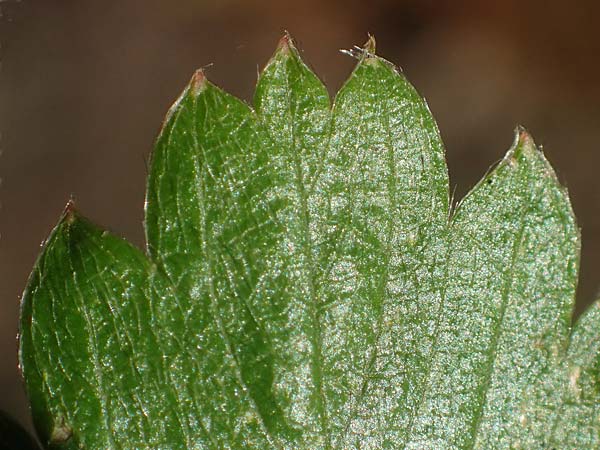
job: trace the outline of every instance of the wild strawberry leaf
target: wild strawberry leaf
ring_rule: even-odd
[[[566,192],[526,131],[519,128],[513,148],[452,212],[449,206],[448,180],[441,137],[426,104],[395,66],[375,55],[374,39],[356,54],[359,63],[331,104],[325,87],[302,60],[286,35],[258,79],[253,108],[217,88],[199,71],[170,110],[153,152],[147,191],[146,214],[147,254],[92,224],[69,205],[38,259],[23,299],[20,357],[36,425],[43,442],[51,448],[215,448],[337,449],[354,448],[593,448],[600,443],[598,420],[598,306],[586,314],[571,336],[570,325],[578,269],[579,234]]]

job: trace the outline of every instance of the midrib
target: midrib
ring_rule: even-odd
[[[482,422],[487,399],[487,395],[492,381],[493,373],[497,358],[499,342],[502,334],[505,315],[508,308],[514,281],[514,273],[517,262],[517,257],[522,244],[524,234],[527,221],[523,220],[516,238],[513,245],[509,270],[504,282],[500,315],[491,340],[490,355],[487,364],[487,368],[485,376],[485,380],[482,386],[482,400],[476,411],[473,421],[469,445],[469,448],[474,449],[476,448],[479,430]],[[527,205],[525,205],[517,217],[527,217]]]
[[[315,263],[312,250],[313,246],[310,228],[311,221],[306,190],[304,184],[304,174],[302,168],[302,162],[298,154],[303,150],[297,148],[296,141],[295,115],[293,113],[290,95],[291,91],[288,72],[286,74],[286,96],[289,118],[291,126],[289,149],[294,165],[294,183],[300,203],[300,219],[303,259],[301,274],[307,277],[306,281],[309,293],[308,304],[311,324],[309,334],[309,338],[311,346],[311,376],[316,402],[316,408],[322,436],[324,440],[325,449],[331,449],[331,436],[328,417],[326,397],[323,390],[323,373],[322,362],[323,358],[322,345],[322,338],[320,306],[316,286]]]

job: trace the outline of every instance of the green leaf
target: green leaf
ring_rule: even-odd
[[[471,191],[458,207],[450,223],[448,277],[444,295],[445,310],[437,325],[437,344],[429,371],[429,379],[411,439],[419,448],[443,446],[448,443],[458,448],[533,448],[523,444],[531,401],[529,391],[544,373],[553,369],[567,337],[575,290],[579,245],[578,232],[566,193],[558,183],[551,168],[525,131],[519,130],[515,143],[502,162]]]
[[[3,412],[0,410],[0,450],[37,450],[39,448],[34,440],[23,428],[23,427]]]
[[[552,430],[547,438],[552,446],[556,448],[597,448],[600,442],[600,412],[599,408],[600,382],[600,303],[596,302],[580,319],[574,328],[570,341],[566,359],[560,379],[562,389],[558,391],[561,395],[557,400],[556,412],[549,417],[553,420],[547,430]]]
[[[599,399],[600,309],[596,304],[570,333],[577,276],[580,238],[567,194],[545,158],[524,129],[518,129],[515,143],[501,162],[451,211],[442,139],[426,104],[395,66],[375,55],[374,39],[353,53],[359,61],[331,105],[326,89],[301,58],[289,36],[285,36],[258,79],[253,108],[211,84],[199,70],[169,112],[153,152],[146,201],[147,254],[91,224],[69,205],[40,255],[23,298],[20,357],[36,426],[45,446],[53,448],[175,448],[380,449],[594,448],[600,445]]]

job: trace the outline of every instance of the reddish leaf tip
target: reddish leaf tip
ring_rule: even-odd
[[[518,140],[521,145],[531,146],[535,146],[533,139],[531,135],[524,127],[519,125],[516,130]]]
[[[198,95],[206,88],[208,81],[204,72],[204,69],[198,69],[194,74],[190,82],[190,86],[193,94]]]
[[[288,54],[290,51],[290,49],[293,45],[293,41],[289,33],[286,31],[282,37],[279,41],[277,46],[277,50],[279,53]]]
[[[71,199],[69,199],[63,211],[63,221],[69,224],[72,224],[75,220],[77,212],[75,205],[75,201],[72,197]]]

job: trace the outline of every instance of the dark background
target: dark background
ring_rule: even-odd
[[[401,66],[430,104],[446,144],[452,187],[459,199],[483,174],[489,166],[503,156],[513,140],[513,129],[517,122],[528,127],[557,170],[559,177],[569,188],[583,234],[583,246],[578,311],[592,300],[600,283],[600,175],[600,1],[571,2],[533,1],[344,1],[304,0],[300,1],[200,0],[9,1],[1,1],[0,35],[2,67],[0,71],[0,179],[0,409],[8,410],[24,422],[30,420],[17,368],[16,339],[19,297],[41,245],[71,195],[85,214],[142,247],[142,225],[146,161],[165,112],[197,67],[213,64],[208,70],[209,79],[249,102],[259,69],[268,60],[285,28],[293,34],[305,57],[334,94],[355,63],[337,50],[365,42],[368,31],[377,37],[378,53]]]

